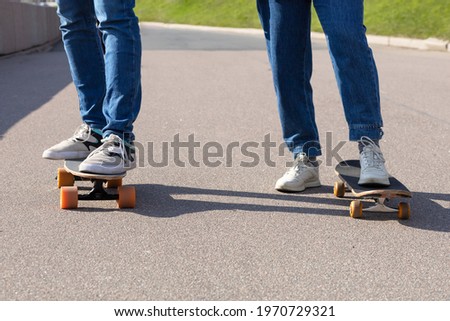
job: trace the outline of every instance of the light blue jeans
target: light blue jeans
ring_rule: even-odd
[[[72,77],[78,93],[81,117],[83,121],[92,127],[102,131],[105,138],[112,133],[124,138],[128,141],[134,140],[133,129],[133,124],[139,112],[141,103],[141,41],[138,20],[134,12],[135,0],[57,0],[59,17],[61,23],[60,28],[65,49],[69,62]],[[104,43],[104,52],[102,47]]]
[[[365,33],[366,29],[363,23],[363,0],[256,0],[261,23],[264,30],[277,99],[284,140],[293,155],[303,152],[310,156],[321,155],[318,130],[316,125],[312,89],[310,82],[312,74],[312,54],[310,33],[311,17],[311,3],[313,2],[326,37],[331,58],[349,129],[349,139],[354,142],[364,136],[375,140],[380,139],[383,133],[381,128],[383,124],[380,109],[379,87],[377,70],[371,50],[368,45]]]

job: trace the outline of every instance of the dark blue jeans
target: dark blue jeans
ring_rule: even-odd
[[[310,156],[321,155],[318,130],[315,120],[312,89],[310,82],[312,71],[312,54],[310,33],[311,17],[311,3],[313,2],[326,37],[331,58],[349,129],[349,139],[355,141],[364,136],[374,139],[380,139],[383,133],[381,128],[383,124],[380,109],[378,75],[372,52],[368,45],[365,33],[366,29],[363,23],[363,0],[256,0],[261,23],[265,33],[269,58],[272,70],[284,140],[294,155],[303,152]]]
[[[61,22],[60,28],[71,71],[72,77],[78,93],[82,120],[93,128],[102,130],[104,138],[112,133],[133,141],[133,124],[139,112],[141,103],[141,41],[138,20],[134,13],[135,0],[57,0],[59,17]],[[105,49],[103,53],[102,43],[99,36],[100,31]]]

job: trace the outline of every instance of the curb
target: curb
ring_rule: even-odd
[[[57,39],[52,40],[40,45],[23,50],[4,55],[0,55],[0,60],[7,59],[15,57],[22,55],[25,55],[35,53],[48,52],[52,50],[61,40],[61,38],[57,38]],[[1,136],[0,139],[1,141]]]
[[[372,45],[381,45],[400,48],[404,48],[428,51],[438,51],[450,53],[450,42],[446,40],[442,40],[434,38],[420,39],[397,37],[373,35],[367,35],[368,42]],[[188,30],[209,31],[253,35],[263,36],[263,29],[247,28],[213,27],[209,26],[204,26],[190,25],[166,23],[154,22],[142,22],[139,24],[177,30]],[[325,34],[318,32],[311,32],[311,38],[323,40],[325,39]]]

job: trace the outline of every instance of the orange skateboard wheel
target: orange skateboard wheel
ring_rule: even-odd
[[[63,209],[73,209],[77,208],[78,204],[78,188],[75,186],[62,186],[60,190],[60,208]]]
[[[106,184],[106,187],[109,188],[116,188],[120,186],[122,186],[122,179],[114,179],[112,180],[108,180]]]
[[[57,178],[57,182],[58,188],[61,188],[63,186],[73,186],[74,184],[74,177],[71,173],[67,172],[64,168],[58,168]]]
[[[134,208],[136,203],[136,194],[135,187],[133,186],[119,186],[118,189],[118,193],[119,197],[117,201],[119,209],[120,208]]]
[[[340,198],[344,197],[346,191],[345,188],[345,184],[342,182],[335,182],[333,192],[336,197]]]
[[[362,204],[360,200],[354,200],[356,201],[352,201],[350,205],[350,216],[353,218],[362,218],[363,205]]]
[[[410,207],[409,203],[401,202],[398,205],[398,219],[409,219],[410,217]]]

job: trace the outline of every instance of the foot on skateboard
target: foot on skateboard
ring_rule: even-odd
[[[396,198],[409,199],[412,197],[412,193],[399,181],[394,177],[390,177],[391,186],[371,185],[359,185],[358,182],[360,174],[360,165],[359,160],[348,160],[340,162],[336,167],[335,171],[339,179],[334,185],[334,195],[340,198],[344,197],[347,191],[351,191],[354,199],[350,205],[350,216],[354,218],[362,218],[363,214],[363,200],[375,201],[375,204],[365,209],[366,212],[397,212],[398,219],[409,219],[411,210],[408,202],[404,201],[400,202],[397,208],[391,207],[388,204],[389,200]]]

